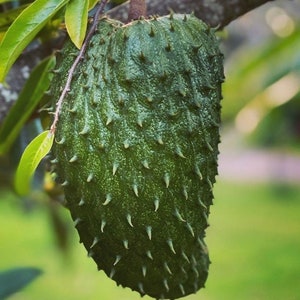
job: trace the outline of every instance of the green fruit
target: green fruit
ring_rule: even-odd
[[[97,31],[90,43],[84,59],[79,66],[73,79],[70,91],[64,102],[58,124],[53,154],[59,181],[63,185],[68,206],[83,244],[100,269],[119,284],[158,299],[175,299],[195,292],[204,286],[208,273],[209,259],[204,239],[209,209],[213,198],[212,189],[216,174],[219,137],[221,86],[223,79],[222,57],[213,30],[194,16],[173,15],[147,20],[139,20],[125,25],[117,21],[106,19],[101,20]],[[71,43],[67,43],[58,62],[53,83],[53,98],[57,100],[77,51]]]

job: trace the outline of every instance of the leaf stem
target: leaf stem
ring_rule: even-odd
[[[97,9],[95,13],[94,18],[92,25],[89,30],[83,43],[79,53],[71,67],[68,72],[68,75],[67,80],[65,86],[61,94],[59,99],[56,104],[56,109],[54,115],[54,119],[52,124],[50,128],[50,132],[51,134],[55,134],[56,128],[57,123],[58,123],[62,105],[65,97],[70,90],[70,87],[74,72],[79,63],[83,58],[89,42],[93,35],[96,29],[99,22],[99,18],[102,13],[103,13],[105,6],[109,0],[101,0]]]

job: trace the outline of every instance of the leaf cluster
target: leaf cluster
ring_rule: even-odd
[[[39,40],[42,43],[53,37],[57,31],[62,28],[66,30],[70,38],[76,47],[80,49],[86,36],[88,21],[88,13],[97,4],[98,0],[33,0],[21,5],[20,1],[4,0],[0,0],[0,8],[4,8],[0,12],[0,82],[4,82],[7,75],[13,65],[27,46],[35,40]],[[0,155],[4,155],[8,152],[19,135],[22,128],[37,108],[44,96],[50,85],[52,76],[51,71],[55,65],[55,57],[52,55],[43,60],[33,69],[18,98],[1,125],[0,130]],[[33,140],[23,154],[17,171],[15,183],[16,191],[23,195],[29,192],[30,179],[39,163],[49,151],[53,142],[54,136],[45,130],[40,136]]]

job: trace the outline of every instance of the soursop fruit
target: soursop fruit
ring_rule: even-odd
[[[72,81],[70,91],[64,100],[56,133],[56,140],[52,153],[58,180],[64,187],[66,201],[81,241],[99,268],[120,285],[158,299],[175,299],[194,293],[203,286],[207,278],[210,261],[204,239],[210,207],[213,197],[212,190],[217,170],[220,116],[221,84],[223,80],[223,60],[214,31],[193,15],[174,15],[137,20],[127,24],[105,18],[100,21],[97,31],[89,43],[85,57],[78,67]],[[75,47],[68,41],[57,60],[52,92],[54,101],[58,99],[66,80],[67,74],[77,54]]]

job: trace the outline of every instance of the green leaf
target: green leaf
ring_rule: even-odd
[[[66,27],[69,35],[72,41],[75,45],[76,47],[80,49],[84,40],[86,32],[88,16],[88,11],[89,1],[87,0],[70,0],[66,7],[65,17]]]
[[[20,14],[27,6],[28,8],[28,4],[24,4],[26,5],[22,5],[14,9],[9,9],[11,10],[5,11],[0,13],[0,29],[8,27]]]
[[[68,3],[69,0],[36,0],[30,5],[20,14],[9,28],[4,37],[0,46],[0,82],[2,82],[10,68],[20,54],[24,49],[33,39],[36,35],[59,9]]]
[[[274,38],[265,41],[262,45],[247,49],[243,49],[238,55],[234,57],[234,62],[232,62],[232,68],[227,67],[227,79],[222,87],[224,99],[222,107],[222,115],[223,121],[232,119],[243,107],[261,93],[269,86],[293,70],[299,72],[300,68],[299,50],[300,46],[300,39],[299,30],[295,30],[292,34],[284,38]]]
[[[22,156],[16,172],[15,181],[15,188],[16,192],[20,195],[25,195],[29,193],[30,189],[30,185],[31,179],[33,175],[41,160],[47,155],[51,148],[53,143],[54,138],[54,134],[53,134],[48,130],[43,132],[34,139],[31,142],[26,148]]]
[[[5,32],[1,32],[0,30],[0,44],[1,42],[2,41],[5,34]]]
[[[7,3],[5,2],[9,3],[7,2],[12,2],[16,0],[0,0],[0,4],[3,3]]]
[[[26,267],[18,267],[20,268],[16,268],[0,272],[0,299],[3,299],[18,291],[27,285],[43,272],[39,269],[38,268]]]
[[[0,155],[8,151],[12,144],[15,140],[24,124],[29,118],[44,94],[44,93],[48,88],[50,84],[52,77],[49,72],[55,65],[55,57],[51,56],[43,60],[39,65],[35,67],[20,93],[19,97],[14,106],[10,109],[9,113],[6,117],[0,129]]]
[[[89,10],[93,9],[95,6],[99,1],[100,0],[89,0]]]

